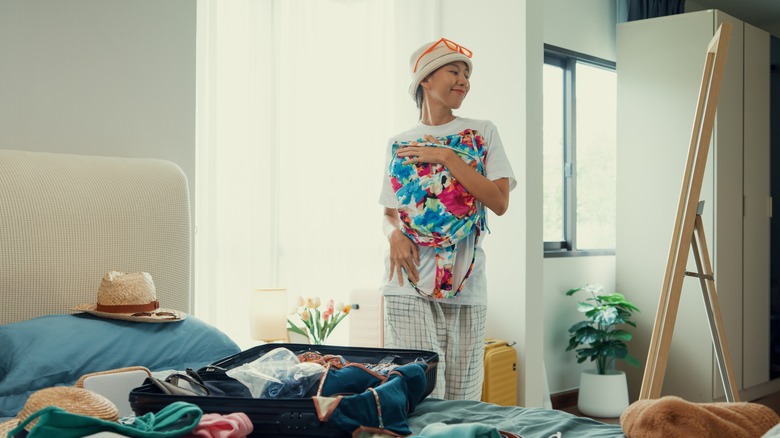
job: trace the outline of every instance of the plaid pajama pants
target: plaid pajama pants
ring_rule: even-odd
[[[435,302],[421,297],[407,296],[384,296],[384,347],[388,348],[425,350],[437,352],[439,356],[436,387],[430,396],[435,398],[480,400],[484,375],[484,336],[487,308],[483,305],[459,305]]]

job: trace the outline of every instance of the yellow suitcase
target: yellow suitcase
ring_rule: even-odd
[[[488,338],[484,340],[485,351],[484,356],[484,367],[485,371],[482,392],[482,401],[504,406],[517,406],[517,382],[518,375],[516,350],[507,341]]]

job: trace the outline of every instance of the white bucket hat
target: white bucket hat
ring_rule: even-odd
[[[424,44],[419,48],[413,52],[410,58],[410,72],[412,76],[412,80],[409,89],[409,93],[416,102],[416,92],[420,84],[426,77],[437,69],[447,64],[458,61],[462,61],[466,63],[470,74],[473,68],[471,60],[472,52],[468,49],[446,38],[442,38],[437,41]]]
[[[160,308],[156,295],[156,290],[151,275],[145,272],[127,273],[111,271],[104,275],[98,290],[96,303],[87,303],[76,306],[70,309],[79,312],[85,312],[106,318],[142,322],[174,322],[183,320],[187,316],[182,312],[171,309]]]

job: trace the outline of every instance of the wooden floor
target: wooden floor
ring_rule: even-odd
[[[771,408],[780,415],[780,392],[778,392],[756,400],[751,401],[765,405]],[[561,408],[561,410],[574,414],[574,415],[586,417],[579,412],[576,406],[576,400],[574,406]],[[595,419],[610,424],[620,424],[619,418],[593,418]]]

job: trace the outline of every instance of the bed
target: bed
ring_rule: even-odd
[[[0,418],[14,417],[31,392],[50,386],[73,385],[83,374],[132,366],[143,366],[151,370],[182,369],[201,366],[238,351],[237,345],[220,331],[191,315],[180,323],[147,324],[101,318],[84,313],[75,314],[68,309],[83,303],[94,303],[103,274],[113,270],[151,273],[161,306],[190,312],[191,252],[190,206],[187,179],[179,167],[164,160],[0,150],[0,347]]]
[[[0,150],[0,347],[0,422],[15,416],[30,393],[49,386],[72,385],[84,374],[132,366],[143,366],[153,371],[194,369],[238,352],[238,346],[219,330],[191,315],[179,323],[145,324],[103,318],[67,310],[76,305],[93,302],[102,276],[111,270],[151,273],[161,305],[190,313],[191,251],[191,229],[188,185],[185,175],[175,164],[161,160]],[[623,437],[622,427],[543,408],[502,407],[480,402],[438,400],[429,398],[420,403],[408,419],[411,430],[416,434],[432,423],[482,423],[526,437],[574,436],[579,437]]]

